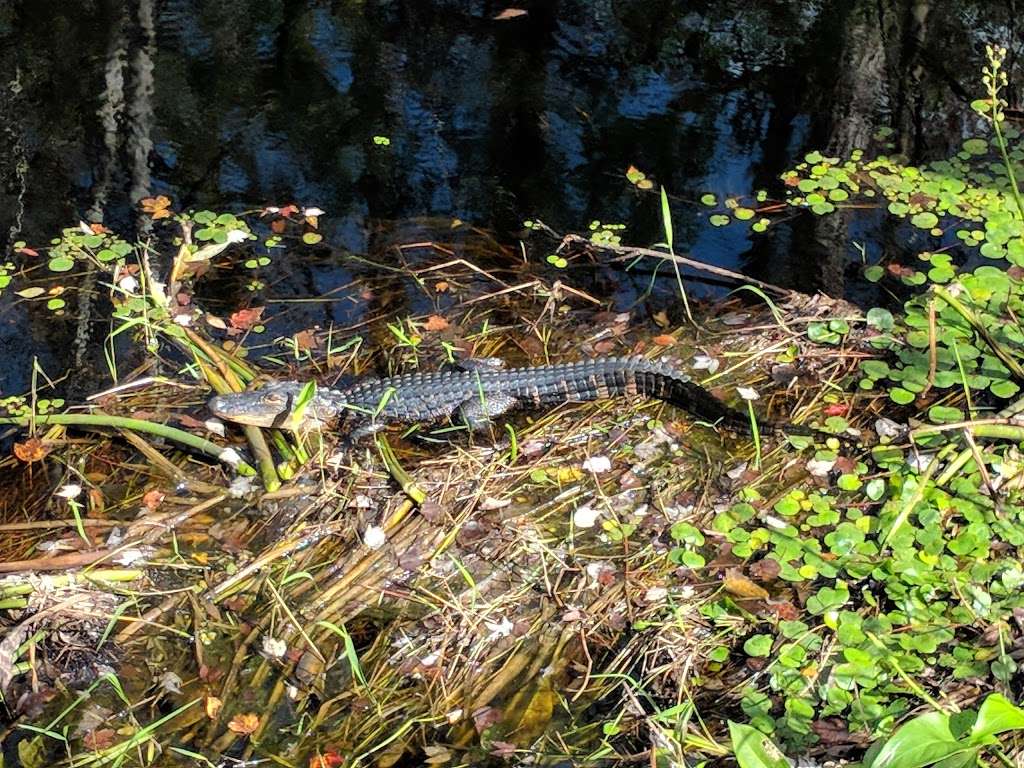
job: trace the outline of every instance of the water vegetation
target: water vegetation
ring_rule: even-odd
[[[21,765],[212,765],[259,758],[290,766],[478,765],[527,758],[548,763],[679,765],[734,757],[743,768],[789,765],[783,755],[852,756],[871,768],[1014,762],[1024,715],[1017,703],[1024,569],[1022,342],[1024,223],[1017,184],[1024,150],[1004,117],[1002,49],[992,49],[979,110],[993,130],[948,160],[917,167],[893,155],[834,157],[816,151],[781,178],[785,200],[701,198],[712,223],[766,231],[780,214],[831,216],[869,204],[931,240],[914,263],[862,264],[887,301],[866,311],[843,302],[799,297],[763,282],[721,304],[714,319],[686,310],[700,327],[685,330],[656,315],[647,327],[601,310],[601,301],[569,283],[572,264],[659,265],[680,272],[696,263],[675,253],[666,191],[658,188],[665,242],[631,249],[622,225],[593,222],[586,237],[562,237],[533,221],[526,261],[458,221],[438,228],[427,264],[396,263],[392,251],[351,260],[369,268],[355,291],[373,298],[398,282],[436,301],[433,312],[389,314],[356,334],[312,328],[269,342],[274,321],[259,304],[269,268],[318,247],[320,209],[287,205],[237,213],[180,210],[165,196],[142,201],[152,228],[133,243],[96,224],[68,228],[47,247],[17,245],[30,268],[3,267],[0,288],[62,313],[81,273],[100,274],[111,304],[106,359],[115,386],[84,414],[49,396],[45,375],[25,398],[4,399],[8,420],[30,430],[0,467],[48,467],[27,479],[21,519],[7,522],[0,600],[9,628],[0,665],[0,687],[17,718],[7,735]],[[494,439],[433,444],[388,438],[338,454],[329,435],[231,429],[196,417],[207,394],[244,388],[264,369],[324,376],[437,365],[457,354],[558,357],[581,352],[671,353],[691,362],[704,384],[755,412],[807,421],[837,437],[752,443],[684,422],[658,404],[599,403],[511,421]],[[202,282],[229,268],[252,274],[247,304],[216,313],[202,304]],[[125,439],[76,440],[66,427],[102,428]],[[632,167],[626,180],[640,192],[656,192],[651,178]]]

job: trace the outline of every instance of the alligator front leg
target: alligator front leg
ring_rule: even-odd
[[[458,409],[462,419],[471,431],[478,431],[489,428],[492,424],[493,417],[501,415],[515,408],[518,404],[518,400],[510,395],[498,394],[476,396],[464,402]]]

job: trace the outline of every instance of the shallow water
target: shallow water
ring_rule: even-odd
[[[896,148],[916,159],[942,156],[970,130],[965,101],[979,92],[980,40],[1014,41],[1005,24],[1011,6],[985,2],[672,2],[589,0],[502,4],[473,0],[438,2],[198,2],[191,0],[74,3],[30,0],[0,9],[0,58],[5,64],[0,99],[5,150],[0,159],[0,244],[44,245],[64,226],[95,220],[128,234],[141,224],[134,202],[147,195],[166,194],[180,207],[241,210],[291,202],[320,207],[326,246],[316,257],[271,266],[259,301],[319,295],[352,281],[353,268],[345,253],[374,253],[383,239],[416,242],[437,231],[436,221],[457,218],[495,231],[502,242],[514,244],[525,218],[539,218],[560,231],[583,231],[591,220],[626,224],[625,242],[648,245],[663,238],[657,196],[638,193],[624,176],[633,164],[672,193],[676,249],[694,257],[792,287],[855,297],[864,288],[852,279],[848,229],[873,253],[914,247],[872,213],[845,216],[843,237],[800,215],[755,237],[744,227],[713,228],[697,198],[706,191],[722,196],[778,187],[778,174],[813,147],[847,150],[865,144],[878,124],[894,127]],[[83,391],[106,383],[101,347],[109,326],[100,304],[59,317],[8,292],[0,300],[0,340],[6,355],[0,391],[22,391],[28,384],[33,355],[52,377],[77,369],[73,384]],[[604,277],[569,270],[563,279],[601,291],[620,309],[635,303],[651,275]],[[223,307],[250,299],[242,272],[207,277],[199,296]],[[366,309],[335,303],[300,310],[288,330],[313,322],[345,326],[364,318]],[[658,277],[647,310],[673,305],[674,278]]]

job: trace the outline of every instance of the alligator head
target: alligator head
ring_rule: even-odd
[[[341,406],[326,393],[316,392],[311,400],[303,406],[296,407],[306,384],[294,381],[274,382],[256,390],[215,396],[208,401],[208,409],[220,418],[241,424],[269,428],[278,428],[298,431],[317,429],[328,426],[337,420]]]

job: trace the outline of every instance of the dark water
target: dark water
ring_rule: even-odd
[[[146,195],[167,194],[181,207],[241,210],[291,202],[322,207],[326,248],[316,256],[272,267],[261,300],[322,294],[351,279],[346,252],[371,253],[385,221],[412,242],[424,217],[457,218],[494,230],[501,241],[513,244],[524,219],[538,217],[560,231],[582,231],[592,219],[627,224],[625,242],[645,245],[662,239],[657,197],[638,194],[623,175],[633,164],[672,192],[677,250],[775,283],[855,297],[851,233],[876,257],[884,249],[914,249],[875,215],[842,216],[826,226],[802,214],[754,238],[745,227],[711,228],[697,199],[704,191],[724,195],[779,188],[777,175],[812,147],[844,151],[869,144],[875,126],[891,126],[898,148],[916,160],[943,156],[972,129],[966,103],[978,94],[983,43],[994,39],[1015,48],[1013,3],[870,0],[842,2],[613,0],[498,3],[479,0],[328,2],[137,0],[133,2],[11,0],[0,4],[0,137],[0,247],[21,239],[42,246],[59,230],[84,218],[130,234],[140,225],[135,202]],[[102,304],[59,320],[36,304],[18,302],[9,289],[0,301],[0,344],[5,352],[0,391],[24,390],[34,355],[52,376],[77,368],[73,380],[86,388],[103,382],[100,348],[109,327]],[[208,282],[201,296],[228,304],[246,298],[245,278],[222,277]],[[346,325],[352,314],[326,303],[293,322]],[[609,291],[618,306],[631,304],[647,278],[624,278]],[[673,284],[659,285],[651,301],[668,302]],[[509,7],[527,11],[509,20],[494,19]],[[391,146],[377,146],[374,136],[387,136]]]

